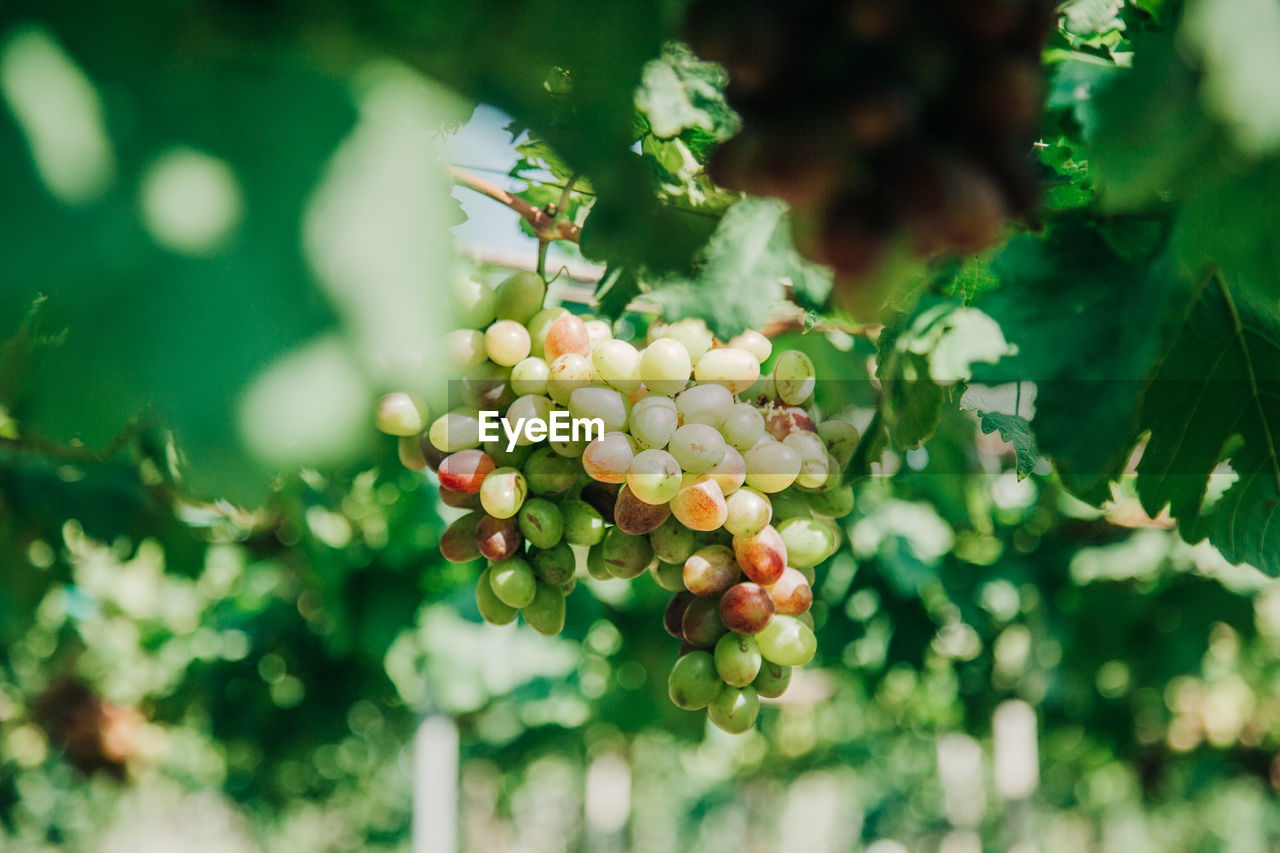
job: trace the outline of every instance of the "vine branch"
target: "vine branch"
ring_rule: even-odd
[[[557,221],[556,215],[510,193],[496,184],[454,166],[449,166],[449,173],[454,183],[476,191],[512,209],[530,224],[536,236],[540,241],[563,240],[578,242],[580,231],[579,226],[566,220]],[[566,196],[572,185],[571,181],[562,196]]]

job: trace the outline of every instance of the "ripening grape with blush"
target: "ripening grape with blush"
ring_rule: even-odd
[[[374,417],[377,428],[398,438],[400,457],[409,469],[434,473],[443,504],[458,514],[439,539],[444,559],[463,564],[481,561],[474,598],[481,617],[495,626],[522,620],[541,634],[558,634],[566,624],[566,599],[582,577],[601,584],[653,583],[672,594],[664,615],[653,625],[674,637],[668,693],[679,708],[706,711],[712,724],[736,734],[754,727],[763,700],[777,699],[788,688],[792,668],[809,662],[817,652],[810,611],[816,569],[839,545],[839,527],[830,520],[853,508],[841,475],[859,440],[858,430],[846,421],[821,418],[813,403],[817,369],[808,355],[795,350],[776,351],[768,336],[747,329],[723,343],[699,319],[653,320],[647,334],[628,340],[629,330],[548,302],[546,284],[536,273],[518,272],[494,287],[469,276],[451,287],[450,306],[462,326],[441,341],[451,387],[450,404],[432,413],[417,395],[394,391],[381,399]],[[562,416],[602,423],[600,434],[553,437],[528,425]],[[491,410],[507,421],[497,440],[482,429]]]

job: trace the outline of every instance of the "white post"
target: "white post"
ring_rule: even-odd
[[[453,720],[444,714],[432,714],[425,717],[420,724],[414,737],[414,796],[412,832],[414,853],[453,853],[457,851],[459,748],[459,735]]]

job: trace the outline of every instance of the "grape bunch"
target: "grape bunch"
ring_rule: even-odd
[[[452,562],[487,561],[476,585],[476,604],[485,621],[501,626],[521,617],[538,632],[556,635],[565,625],[565,601],[582,571],[596,580],[633,579],[645,574],[673,595],[665,612],[665,629],[683,645],[668,678],[670,699],[682,709],[707,709],[712,722],[728,732],[743,732],[754,725],[761,697],[779,697],[789,684],[791,668],[809,662],[817,648],[810,615],[816,566],[837,550],[837,518],[851,511],[854,497],[841,476],[858,440],[858,430],[846,420],[820,420],[810,404],[816,384],[814,363],[799,350],[773,354],[769,338],[749,330],[722,345],[700,320],[653,321],[643,347],[615,338],[609,323],[543,305],[547,290],[539,275],[521,271],[495,288],[470,278],[455,282],[451,295],[463,328],[449,333],[444,346],[460,380],[453,383],[454,407],[428,424],[423,403],[407,393],[391,393],[380,401],[376,424],[401,440],[401,458],[410,469],[435,471],[444,503],[467,512],[449,525],[440,539],[441,554]],[[603,434],[549,437],[518,423],[551,422],[564,411],[573,418],[600,419]],[[483,411],[501,411],[509,424],[497,441],[482,439]]]
[[[856,280],[874,273],[895,241],[903,239],[920,256],[977,251],[996,242],[1007,219],[1029,215],[1038,199],[1039,183],[1031,158],[1042,104],[1040,53],[1053,23],[1056,4],[1047,0],[809,0],[783,3],[778,0],[697,0],[688,12],[686,36],[700,56],[723,64],[730,74],[726,97],[743,118],[743,131],[717,150],[710,165],[712,176],[724,186],[787,199],[796,211],[797,235],[808,253],[833,266],[844,278]]]

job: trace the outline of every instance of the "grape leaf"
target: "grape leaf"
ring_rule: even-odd
[[[683,44],[671,42],[664,46],[661,56],[644,65],[642,80],[635,97],[636,106],[645,117],[654,136],[667,140],[687,130],[701,130],[720,142],[736,134],[741,125],[740,119],[728,104],[723,92],[729,78],[724,68],[715,63],[700,60]]]
[[[984,294],[975,304],[996,319],[1019,353],[994,367],[975,370],[977,380],[994,385],[1009,381],[1035,381],[1037,388],[1035,430],[1041,452],[1053,459],[1067,486],[1095,505],[1108,498],[1107,483],[1119,474],[1136,437],[1141,388],[1169,327],[1181,317],[1191,296],[1190,289],[1173,274],[1165,253],[1121,257],[1098,230],[1080,218],[1056,226],[1045,235],[1016,237],[991,262],[1002,287]]]
[[[1012,445],[1015,453],[1015,469],[1019,480],[1028,477],[1040,460],[1040,456],[1035,436],[1029,421],[1019,416],[996,412],[978,412],[981,431],[986,435],[998,430],[1001,438]]]
[[[1137,490],[1145,510],[1153,516],[1167,506],[1189,540],[1207,537],[1231,562],[1247,562],[1273,576],[1280,574],[1280,458],[1275,438],[1280,432],[1280,319],[1274,307],[1215,276],[1193,307],[1164,356],[1146,391],[1140,426],[1151,434],[1138,467]],[[1214,471],[1225,451],[1238,478],[1216,504],[1206,505],[1205,495]]]

